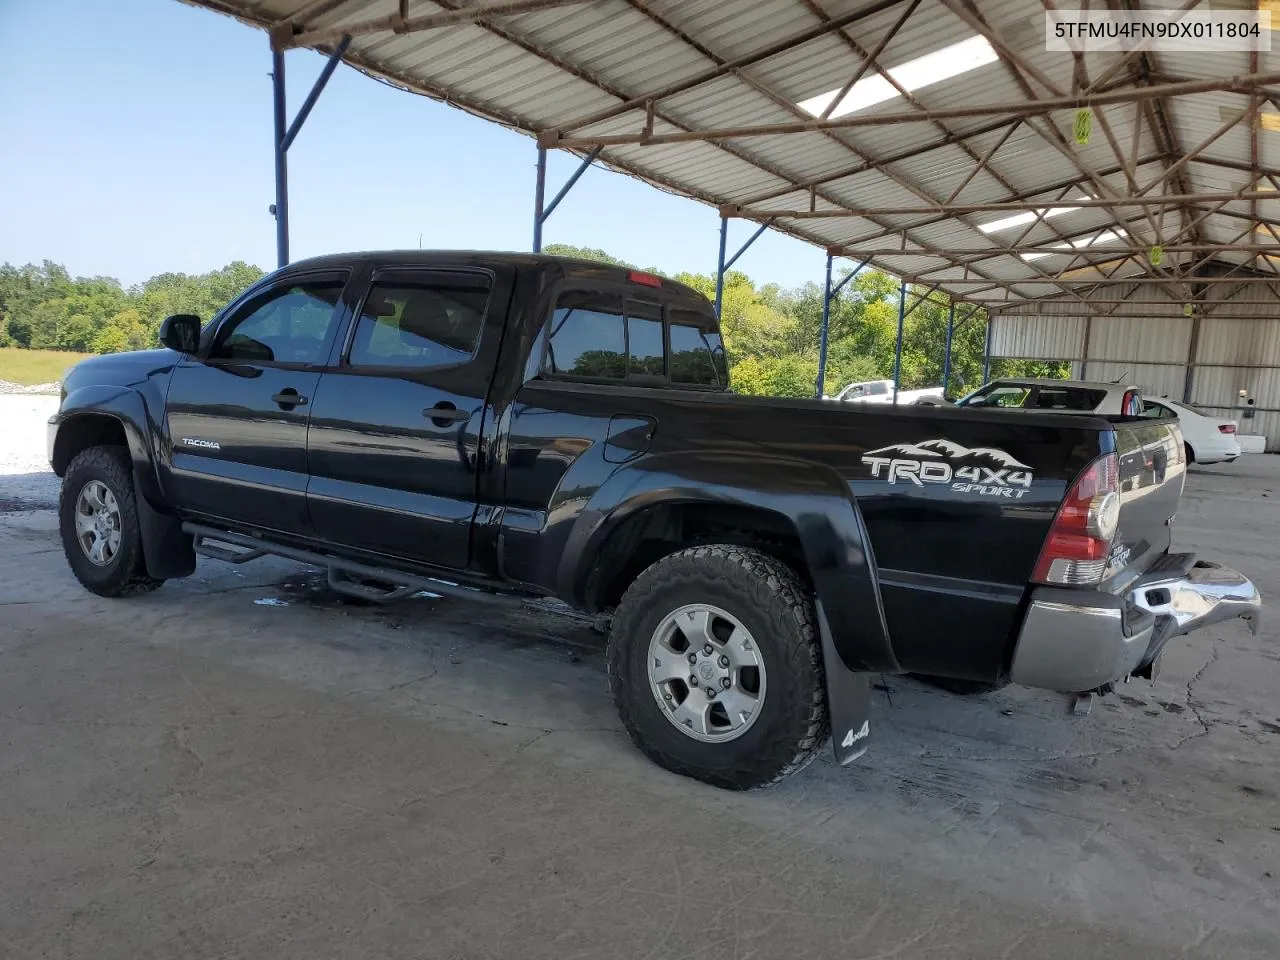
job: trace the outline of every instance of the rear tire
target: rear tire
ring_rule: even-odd
[[[622,723],[639,749],[665,769],[727,789],[746,790],[770,785],[807,766],[828,736],[828,719],[820,643],[812,594],[792,569],[760,550],[734,545],[706,545],[681,550],[654,563],[631,584],[613,618],[607,654],[610,685]],[[678,674],[691,656],[690,676],[657,681],[661,662]],[[701,733],[689,722],[680,722],[687,711],[702,711]],[[681,627],[682,618],[706,628]]]
[[[165,582],[147,575],[144,559],[130,462],[126,450],[115,446],[98,446],[86,449],[73,458],[64,476],[59,499],[59,527],[67,561],[77,580],[89,591],[103,597],[122,597],[153,591]]]

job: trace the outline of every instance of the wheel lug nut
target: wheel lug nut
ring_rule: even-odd
[[[731,682],[729,678],[726,677],[721,679],[721,686],[726,689],[730,688]]]
[[[703,651],[704,655],[710,656],[713,652],[713,647],[709,644],[704,644]]]
[[[709,699],[715,699],[716,693],[714,689],[708,686],[706,689],[706,694]]]
[[[719,666],[726,668],[731,664],[727,656],[721,655],[719,658]]]
[[[698,687],[698,680],[696,676],[690,675],[689,679],[689,683],[691,687]]]
[[[688,662],[692,664],[697,662],[697,655],[694,653],[690,653],[687,658]]]

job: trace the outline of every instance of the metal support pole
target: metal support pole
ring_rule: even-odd
[[[945,397],[947,389],[949,385],[955,317],[955,305],[954,300],[950,306],[945,345],[943,379],[943,396]]]
[[[284,55],[282,51],[272,50],[273,113],[274,125],[273,145],[275,176],[275,202],[273,208],[276,224],[277,254],[278,267],[284,267],[289,261],[289,232],[287,166],[285,139],[286,133],[286,101]]]
[[[985,339],[983,369],[982,384],[989,382],[990,376],[991,345],[992,335],[992,326],[993,318],[988,314]]]
[[[578,167],[561,189],[542,212],[541,218],[544,223],[552,214],[566,195],[600,153],[602,147],[595,147],[583,159]]]
[[[893,405],[897,405],[900,386],[901,362],[905,315],[905,305],[907,284],[904,278],[900,283],[900,290],[893,380],[894,384]]]
[[[729,269],[773,222],[775,218],[769,216],[761,225],[727,262],[724,263],[723,268],[725,270]]]
[[[537,148],[537,156],[534,221],[533,226],[533,253],[540,253],[542,248],[542,229],[544,218],[544,208],[546,169],[546,148],[539,144]]]
[[[817,377],[815,387],[815,399],[822,399],[824,395],[825,373],[828,348],[829,323],[832,280],[833,255],[828,253],[826,261],[826,267],[822,313],[820,331],[820,344]]]
[[[715,310],[718,318],[721,313],[725,265],[728,223],[728,218],[722,216],[721,221],[718,258],[717,265],[715,296]]]
[[[334,49],[299,110],[297,115],[282,139],[283,149],[287,151],[300,130],[349,46],[352,38],[345,34]]]

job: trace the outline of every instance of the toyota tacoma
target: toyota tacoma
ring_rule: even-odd
[[[1010,682],[1064,692],[1093,692],[1134,675],[1149,676],[1170,639],[1229,617],[1257,621],[1261,604],[1252,583],[1232,570],[1168,549],[1187,464],[1176,420],[943,407],[847,405],[733,395],[716,315],[705,297],[674,281],[629,269],[538,255],[415,251],[327,256],[293,264],[262,279],[205,324],[186,314],[165,320],[160,349],[88,359],[69,372],[49,432],[49,457],[62,482],[59,528],[72,572],[87,589],[102,596],[131,596],[193,572],[198,554],[238,563],[272,553],[325,568],[333,589],[378,602],[429,590],[503,602],[552,597],[608,625],[607,673],[621,721],[639,749],[665,768],[727,788],[758,788],[802,767],[829,737],[841,763],[862,755],[870,733],[869,676],[907,672],[988,685]]]

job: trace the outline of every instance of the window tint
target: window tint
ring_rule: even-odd
[[[551,322],[546,359],[548,372],[594,378],[623,380],[626,376],[627,360],[621,297],[597,292],[567,291],[560,295]]]
[[[1106,392],[1079,388],[1064,388],[1041,386],[1038,391],[1034,405],[1036,409],[1085,412],[1094,410],[1105,397]],[[1136,410],[1131,412],[1136,415]]]
[[[337,315],[335,308],[344,284],[339,279],[298,283],[292,286],[275,288],[250,302],[242,311],[219,329],[209,355],[210,359],[245,362],[319,364],[326,360],[329,340]]]
[[[889,385],[881,381],[876,381],[869,384],[867,392],[871,395],[887,395],[890,391]]]
[[[701,330],[696,327],[675,322],[673,310],[673,321],[670,325],[671,369],[671,381],[675,383],[715,386],[717,382],[717,373],[711,348]]]
[[[628,317],[628,345],[630,361],[629,376],[636,377],[665,377],[664,363],[663,326],[660,320]]]
[[[481,332],[488,296],[488,281],[480,277],[442,277],[406,282],[378,281],[373,285],[360,313],[348,360],[351,366],[439,367],[466,363],[473,355]]]
[[[1022,407],[1030,392],[1026,386],[1006,385],[989,386],[971,397],[966,401],[965,406],[994,407]]]

